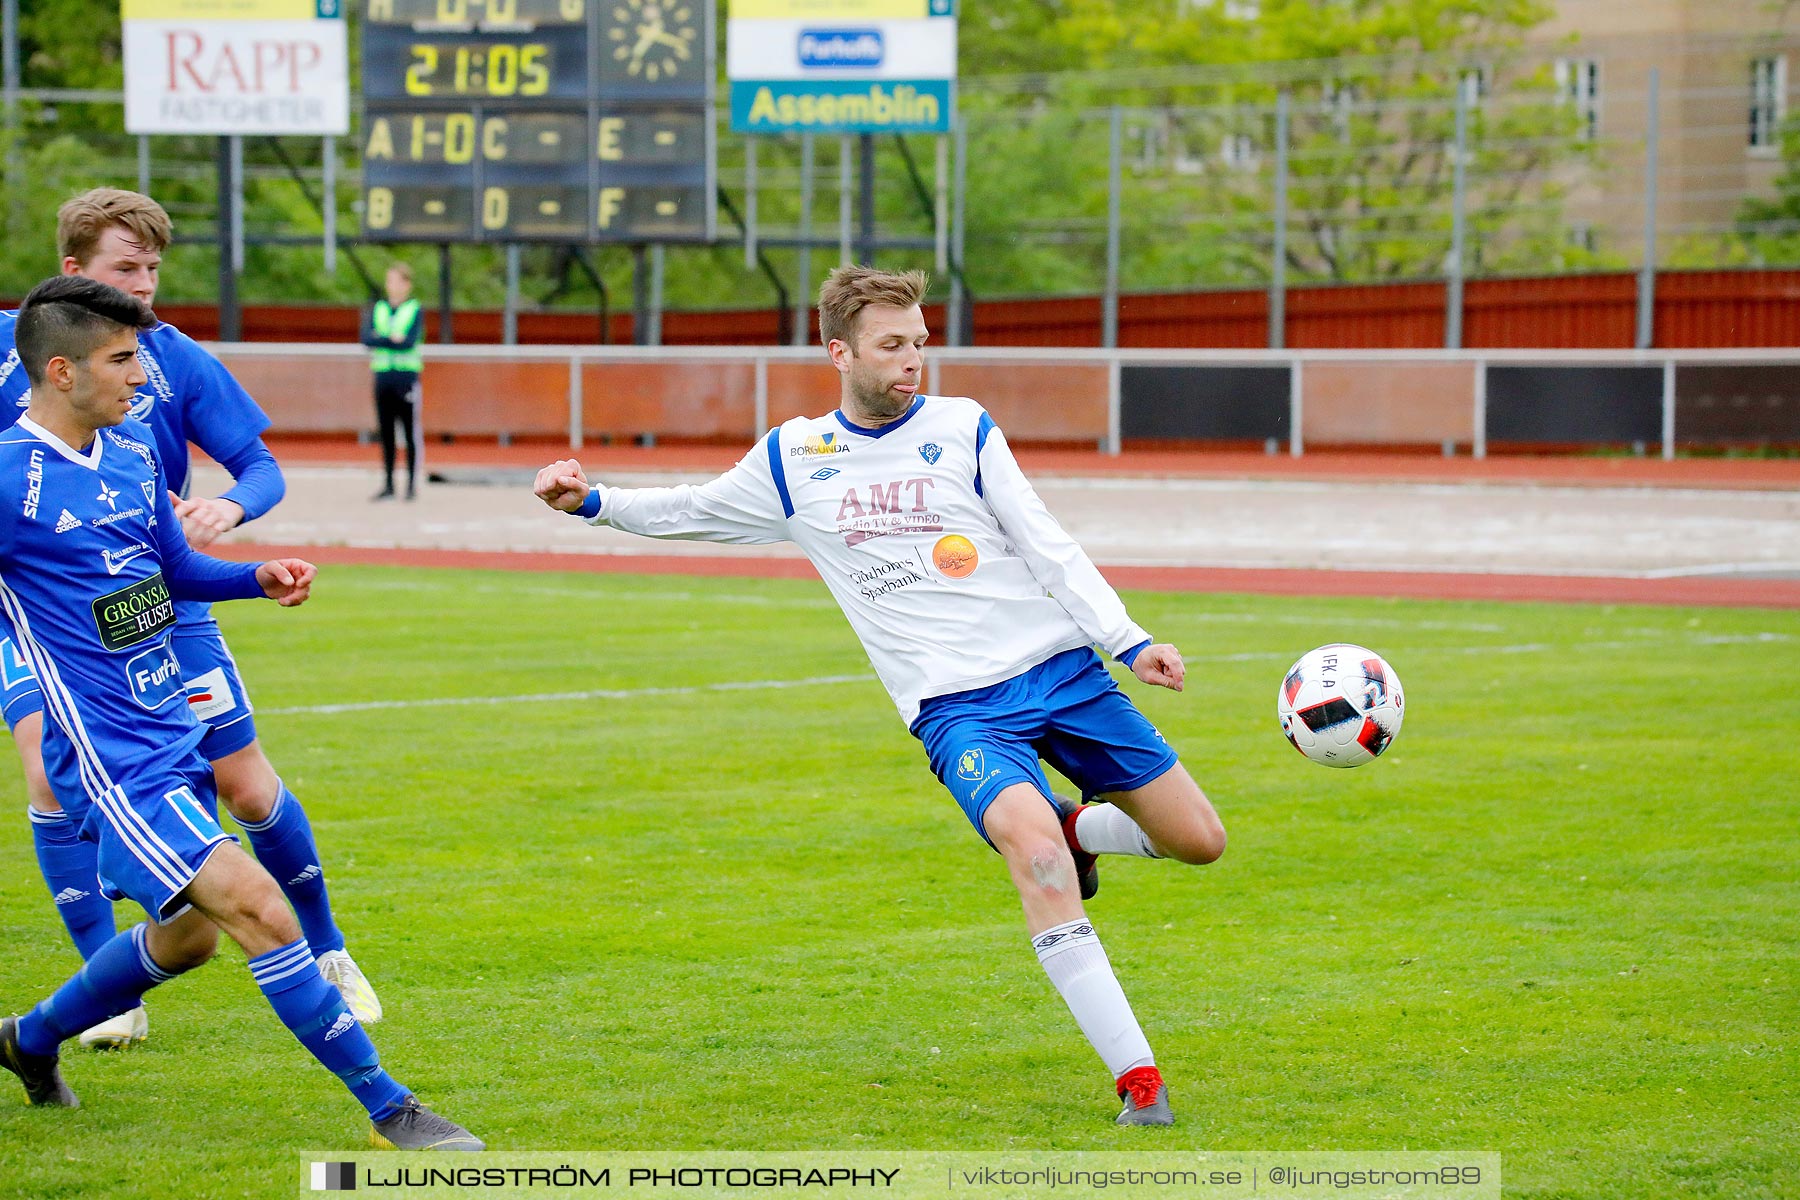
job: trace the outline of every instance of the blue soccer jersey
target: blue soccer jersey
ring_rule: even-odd
[[[154,434],[153,448],[170,487],[185,498],[189,493],[191,466],[189,444],[197,445],[231,474],[235,485],[223,495],[243,507],[246,522],[263,514],[282,498],[285,486],[278,466],[260,439],[271,423],[257,404],[217,358],[170,324],[163,323],[139,334],[139,359],[147,378],[132,407],[132,417],[145,423]],[[28,402],[29,380],[18,362],[14,340],[15,312],[0,317],[0,428],[16,419]],[[178,602],[176,615],[184,626],[209,623],[209,611],[204,603]]]
[[[75,790],[58,789],[64,801],[99,803],[128,780],[166,778],[190,767],[203,730],[186,701],[183,673],[171,646],[176,600],[203,601],[262,596],[253,565],[225,563],[189,549],[174,514],[149,428],[134,420],[99,432],[88,447],[74,450],[25,416],[0,435],[0,610],[19,653],[38,676],[50,721],[72,749]]]

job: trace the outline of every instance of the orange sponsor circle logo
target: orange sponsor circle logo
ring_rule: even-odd
[[[957,579],[966,578],[976,570],[979,560],[978,552],[974,544],[965,536],[952,534],[941,538],[936,542],[932,554],[934,566],[945,576]]]

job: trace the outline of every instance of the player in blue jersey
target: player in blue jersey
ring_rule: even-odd
[[[374,990],[349,954],[332,912],[320,855],[305,810],[281,780],[260,747],[245,686],[207,604],[178,603],[174,640],[190,705],[208,731],[200,751],[213,765],[219,797],[246,834],[259,861],[274,875],[292,905],[327,977],[340,988],[357,1019],[372,1024],[383,1012]],[[157,324],[139,339],[146,381],[131,410],[155,435],[155,448],[178,497],[173,503],[191,548],[203,549],[221,534],[273,508],[286,490],[280,469],[261,439],[268,418],[217,359],[170,325]],[[115,933],[111,905],[94,887],[94,848],[77,837],[50,784],[73,758],[73,751],[41,717],[43,702],[19,656],[0,647],[0,667],[6,668],[6,719],[24,763],[33,836],[42,873],[72,939],[85,959]],[[154,200],[135,192],[101,187],[66,202],[57,213],[61,271],[107,282],[149,305],[155,300],[160,262],[173,234],[168,216]],[[0,424],[10,423],[28,400],[28,383],[12,348],[13,320],[0,318]],[[234,485],[220,497],[189,497],[191,441],[229,472]],[[116,1047],[147,1034],[147,1016],[140,1009],[82,1034],[83,1045]]]
[[[100,886],[106,894],[139,902],[151,919],[107,940],[66,984],[23,1016],[0,1019],[0,1065],[20,1077],[32,1104],[76,1107],[79,1101],[60,1076],[59,1046],[82,1030],[138,1005],[143,992],[213,957],[221,928],[244,949],[257,985],[288,1029],[369,1111],[375,1145],[403,1149],[484,1149],[465,1129],[427,1110],[381,1067],[374,1045],[321,970],[275,879],[217,826],[211,771],[199,749],[208,733],[191,711],[175,646],[178,603],[268,596],[289,607],[307,600],[315,568],[298,558],[232,565],[193,551],[184,538],[149,427],[129,416],[147,373],[138,360],[138,334],[157,325],[151,309],[131,296],[91,279],[60,275],[32,289],[16,321],[16,348],[33,385],[29,408],[0,438],[0,618],[39,682],[51,721],[73,751],[70,777],[50,774],[82,839],[96,844]]]

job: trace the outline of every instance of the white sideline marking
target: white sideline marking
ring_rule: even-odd
[[[870,681],[876,677],[871,674],[814,677],[790,680],[735,681],[701,685],[626,689],[603,689],[477,697],[448,697],[405,700],[384,700],[260,709],[264,715],[331,714],[377,710],[434,707],[470,706],[591,699],[632,699],[649,697],[691,695],[718,692],[785,689]]]
[[[380,710],[440,707],[478,706],[575,700],[606,699],[622,700],[739,691],[778,690],[868,682],[877,679],[872,673],[810,677],[801,679],[733,681],[700,685],[625,689],[602,689],[473,697],[455,697],[368,701],[258,709],[261,715],[336,714]],[[1555,642],[1489,646],[1399,648],[1390,658],[1409,654],[1519,654],[1581,650],[1606,650],[1642,648],[1642,641],[1583,642],[1573,647]],[[1764,632],[1745,635],[1690,635],[1687,640],[1696,645],[1723,645],[1785,643],[1794,640],[1787,634]],[[1183,655],[1187,664],[1289,660],[1290,651],[1265,651],[1207,655]]]

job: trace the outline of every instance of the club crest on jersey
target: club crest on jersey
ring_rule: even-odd
[[[963,779],[978,782],[983,779],[985,767],[984,754],[980,748],[964,750],[959,756],[957,762],[957,775]]]
[[[918,448],[918,452],[928,465],[935,465],[942,453],[942,447],[935,443],[923,443]]]
[[[133,419],[145,420],[155,402],[155,396],[142,392],[136,392],[134,396],[132,405],[128,413]]]
[[[825,467],[811,474],[809,478],[819,481],[824,481],[840,473],[839,469],[831,467]]]
[[[154,507],[155,499],[155,487],[152,481],[141,481],[140,485],[146,500],[146,503]]]
[[[838,454],[849,452],[850,447],[837,441],[835,430],[809,436],[802,445],[789,448],[789,456],[804,458]]]

